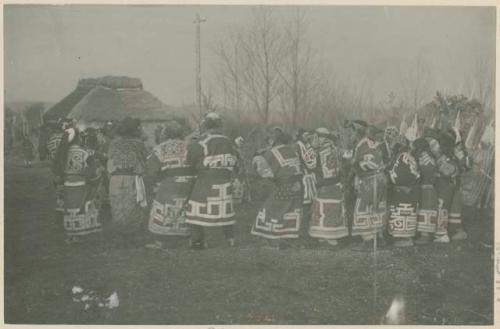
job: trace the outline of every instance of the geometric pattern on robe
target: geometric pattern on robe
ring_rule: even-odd
[[[418,180],[420,176],[416,161],[409,151],[403,151],[398,156],[395,162],[391,166],[389,172],[390,182],[392,186],[388,195],[388,204],[389,208],[388,219],[388,233],[396,238],[410,238],[416,236],[417,218],[418,195],[419,189]]]
[[[325,142],[318,150],[318,167],[317,171],[318,187],[317,195],[313,202],[312,213],[309,230],[310,236],[318,238],[329,239],[338,239],[348,235],[348,229],[347,220],[344,202],[344,192],[340,181],[341,173],[341,157],[337,148],[330,142]]]
[[[417,213],[417,231],[425,233],[435,233],[437,228],[438,206],[438,198],[435,186],[437,174],[437,167],[435,159],[430,154],[428,151],[423,151],[418,157],[418,161],[420,173],[420,188],[419,207]]]
[[[186,236],[190,234],[186,221],[184,207],[192,186],[193,178],[192,172],[190,168],[186,163],[187,145],[185,141],[178,139],[170,139],[156,146],[147,161],[147,170],[150,175],[154,175],[159,184],[158,188],[155,194],[150,213],[148,228],[151,233],[162,235],[175,235]]]
[[[270,194],[258,211],[251,233],[255,235],[270,239],[298,238],[303,214],[303,193],[301,185],[302,175],[300,161],[293,146],[289,145],[280,145],[274,147],[263,154],[260,160],[262,163],[259,167],[261,170],[257,172],[263,177],[273,178],[274,185]]]
[[[99,170],[98,163],[92,160],[92,152],[76,144],[69,146],[67,162],[65,168],[64,197],[64,225],[65,233],[70,236],[79,235],[85,235],[102,230],[102,225],[99,220],[99,210],[95,202],[97,194],[97,189],[101,178]]]
[[[311,204],[313,200],[317,193],[316,184],[316,179],[314,171],[317,165],[317,155],[313,147],[308,143],[303,142],[299,140],[297,143],[297,150],[301,161],[303,172],[303,180],[304,200],[304,204]]]
[[[186,208],[186,223],[191,224],[210,227],[232,225],[235,223],[235,217],[233,191],[233,176],[237,166],[238,158],[235,143],[230,139],[217,131],[210,131],[188,146],[187,157],[187,164],[191,166],[195,171],[196,178]]]
[[[386,195],[386,189],[387,183],[385,175],[382,170],[384,165],[382,152],[378,143],[365,137],[357,145],[354,154],[354,167],[356,171],[355,186],[357,196],[354,211],[352,233],[353,236],[360,235],[371,235],[382,230],[386,217],[387,204]]]
[[[456,191],[456,178],[459,171],[458,164],[452,159],[443,154],[438,158],[437,163],[439,176],[438,176],[436,184],[436,189],[438,197],[438,215],[436,233],[438,235],[444,235],[448,234],[449,215],[454,195]]]
[[[142,188],[136,184],[141,181],[145,171],[146,161],[146,149],[143,141],[139,138],[125,137],[119,136],[111,141],[108,150],[107,172],[111,175],[109,182],[109,197],[111,208],[113,230],[121,234],[132,234],[138,232],[145,223],[145,210],[137,199]]]

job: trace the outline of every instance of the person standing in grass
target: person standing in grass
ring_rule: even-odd
[[[96,205],[97,190],[103,169],[98,161],[94,156],[93,151],[86,148],[82,140],[78,128],[70,127],[65,132],[55,155],[54,167],[54,171],[63,181],[64,213],[63,217],[65,234],[67,243],[72,243],[81,242],[83,237],[95,232],[100,231],[102,226],[99,220],[99,209]]]
[[[291,144],[293,138],[279,129],[274,129],[272,138],[273,142],[273,147],[258,157],[257,173],[263,178],[271,178],[274,184],[272,191],[262,206],[258,211],[251,233],[255,235],[269,239],[270,247],[275,248],[286,247],[285,239],[295,239],[299,237],[299,231],[303,216],[303,197],[301,164],[294,145]]]
[[[184,138],[188,133],[185,128],[174,119],[165,123],[160,139],[160,143],[154,147],[153,152],[147,159],[147,174],[153,177],[154,182],[158,182],[158,187],[152,202],[148,225],[149,231],[155,238],[155,242],[145,246],[154,249],[160,249],[164,248],[164,240],[169,237],[176,236],[189,236],[190,232],[185,220],[185,205],[194,181],[193,170],[186,162],[188,144]]]
[[[342,149],[342,170],[344,174],[341,177],[341,182],[343,186],[344,201],[349,232],[351,235],[354,219],[354,210],[357,197],[356,195],[355,184],[354,150],[359,141],[364,138],[368,125],[365,121],[359,120],[346,120],[343,125],[343,133],[341,134],[339,143]]]
[[[395,161],[389,165],[388,171],[389,181],[392,186],[389,190],[388,199],[389,214],[388,223],[388,233],[395,239],[394,244],[397,247],[405,247],[413,245],[413,239],[416,235],[417,221],[417,210],[419,198],[419,182],[420,174],[413,150],[409,147],[409,141],[406,141],[406,145],[402,145],[396,154]]]
[[[316,138],[317,162],[316,176],[317,182],[317,193],[313,201],[311,221],[309,229],[310,236],[317,238],[333,246],[337,246],[338,240],[349,235],[345,208],[343,188],[341,180],[342,174],[341,154],[339,148],[336,147],[333,136],[327,128],[319,128],[315,130]]]
[[[317,165],[317,156],[315,151],[310,142],[312,138],[311,134],[300,128],[296,137],[296,146],[298,155],[301,162],[301,166],[303,173],[302,183],[304,192],[303,199],[304,208],[303,215],[303,222],[301,226],[302,230],[302,234],[304,238],[308,238],[308,233],[309,223],[311,216],[311,208],[314,200],[317,194],[315,169]]]
[[[121,246],[125,247],[138,246],[139,243],[138,236],[145,223],[145,216],[147,209],[147,205],[145,187],[143,180],[146,164],[146,147],[141,139],[142,133],[140,120],[127,117],[121,122],[117,132],[118,136],[109,144],[107,167],[109,174],[111,175],[109,185],[109,196],[111,208],[112,222],[113,229],[120,236],[121,242]]]
[[[354,210],[352,233],[353,236],[361,236],[363,243],[353,248],[362,251],[368,251],[372,249],[373,240],[377,234],[381,237],[386,213],[386,177],[384,171],[384,165],[382,149],[376,139],[378,129],[370,125],[366,131],[366,136],[360,140],[355,149],[354,154],[355,186],[357,197]]]
[[[204,132],[200,137],[191,143],[188,147],[186,163],[194,170],[196,177],[186,208],[186,223],[190,224],[191,230],[191,245],[193,249],[205,249],[207,245],[204,234],[205,227],[222,227],[226,239],[230,247],[235,245],[234,231],[235,217],[232,178],[238,164],[236,146],[234,142],[222,133],[222,118],[215,112],[210,112],[206,116],[202,124]]]
[[[432,154],[429,141],[432,143],[438,143],[437,140],[431,137],[428,130],[424,130],[424,137],[418,139],[414,141],[415,154],[418,164],[420,172],[420,178],[419,182],[420,186],[419,208],[417,214],[417,232],[419,236],[415,242],[418,244],[424,244],[429,243],[436,231],[438,212],[438,199],[435,186],[438,173],[436,161]]]
[[[70,123],[71,122],[59,120],[58,122],[54,122],[49,125],[49,129],[48,138],[46,144],[47,154],[48,158],[51,162],[51,168],[53,176],[53,184],[55,192],[55,217],[54,221],[57,228],[63,228],[64,198],[64,180],[60,173],[56,173],[54,169],[55,165],[56,154],[63,137],[65,128],[69,127]]]
[[[449,243],[450,240],[448,232],[449,214],[457,184],[457,177],[459,173],[459,169],[458,164],[454,158],[454,138],[444,131],[439,137],[439,143],[431,144],[431,149],[433,154],[437,160],[438,176],[436,186],[438,197],[438,216],[436,232],[434,242],[441,243]]]
[[[462,187],[462,177],[466,171],[470,170],[472,165],[472,161],[470,157],[466,152],[464,143],[458,130],[453,130],[448,133],[455,138],[455,144],[453,150],[453,156],[458,166],[459,171],[456,178],[456,185],[450,209],[449,218],[449,230],[451,234],[451,240],[455,241],[467,239],[467,234],[463,226],[462,215],[464,194]]]
[[[33,152],[34,146],[29,136],[24,134],[22,142],[24,159],[24,166],[28,168],[32,166],[32,162],[34,158],[34,154]]]

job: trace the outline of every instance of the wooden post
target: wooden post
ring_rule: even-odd
[[[206,19],[201,19],[198,13],[194,22],[192,22],[196,24],[196,41],[195,45],[196,55],[196,99],[200,117],[200,120],[203,114],[202,105],[202,97],[201,76],[201,45],[200,47],[201,39],[201,29],[200,24],[206,21]]]

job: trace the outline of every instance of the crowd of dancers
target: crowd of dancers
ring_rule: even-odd
[[[345,121],[343,133],[349,133],[352,147],[345,147],[342,134],[322,127],[308,132],[302,129],[290,134],[278,126],[267,130],[266,145],[257,151],[249,162],[242,157],[242,150],[246,142],[240,137],[234,140],[223,133],[223,118],[218,114],[210,111],[205,117],[198,131],[194,133],[182,122],[174,120],[164,122],[157,143],[151,150],[145,146],[140,119],[126,118],[117,125],[80,131],[76,122],[63,120],[53,124],[47,148],[52,164],[56,194],[56,212],[63,225],[67,243],[81,242],[86,235],[102,230],[102,211],[109,205],[111,215],[110,230],[117,235],[119,243],[124,246],[136,246],[144,243],[141,232],[146,228],[151,237],[145,245],[150,248],[164,248],[170,239],[189,236],[189,246],[195,249],[206,249],[205,228],[221,227],[229,247],[237,245],[234,227],[237,221],[248,219],[238,217],[241,199],[251,190],[252,181],[260,183],[267,198],[255,206],[251,234],[263,238],[269,248],[285,248],[297,241],[305,241],[334,248],[345,246],[346,237],[362,237],[352,247],[358,250],[371,250],[374,238],[382,248],[388,242],[399,247],[430,243],[448,243],[452,240],[462,240],[468,237],[462,221],[463,200],[463,176],[474,167],[474,159],[468,154],[460,131],[443,125],[438,129],[426,127],[417,135],[410,137],[392,125],[382,130],[361,120]],[[491,139],[481,141],[479,148],[491,147]]]

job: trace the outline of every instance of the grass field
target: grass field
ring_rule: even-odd
[[[378,252],[376,270],[371,253],[353,252],[348,247],[334,252],[327,248],[309,249],[293,248],[277,251],[261,248],[261,240],[249,234],[256,206],[248,206],[239,213],[237,226],[238,248],[226,249],[221,231],[215,230],[209,234],[210,249],[202,251],[187,250],[187,240],[174,241],[170,251],[142,249],[117,249],[105,232],[82,244],[68,246],[63,243],[60,230],[52,221],[54,198],[48,164],[36,163],[34,168],[23,168],[20,158],[9,156],[5,159],[5,319],[6,323],[45,324],[378,324],[396,294],[406,299],[406,323],[411,324],[492,324],[493,310],[493,220],[491,215],[466,208],[466,227],[470,237],[466,242],[398,249],[390,248]],[[71,288],[76,285],[106,294],[117,290],[121,305],[115,310],[83,311],[81,304],[72,302]],[[373,284],[377,280],[376,301]]]

